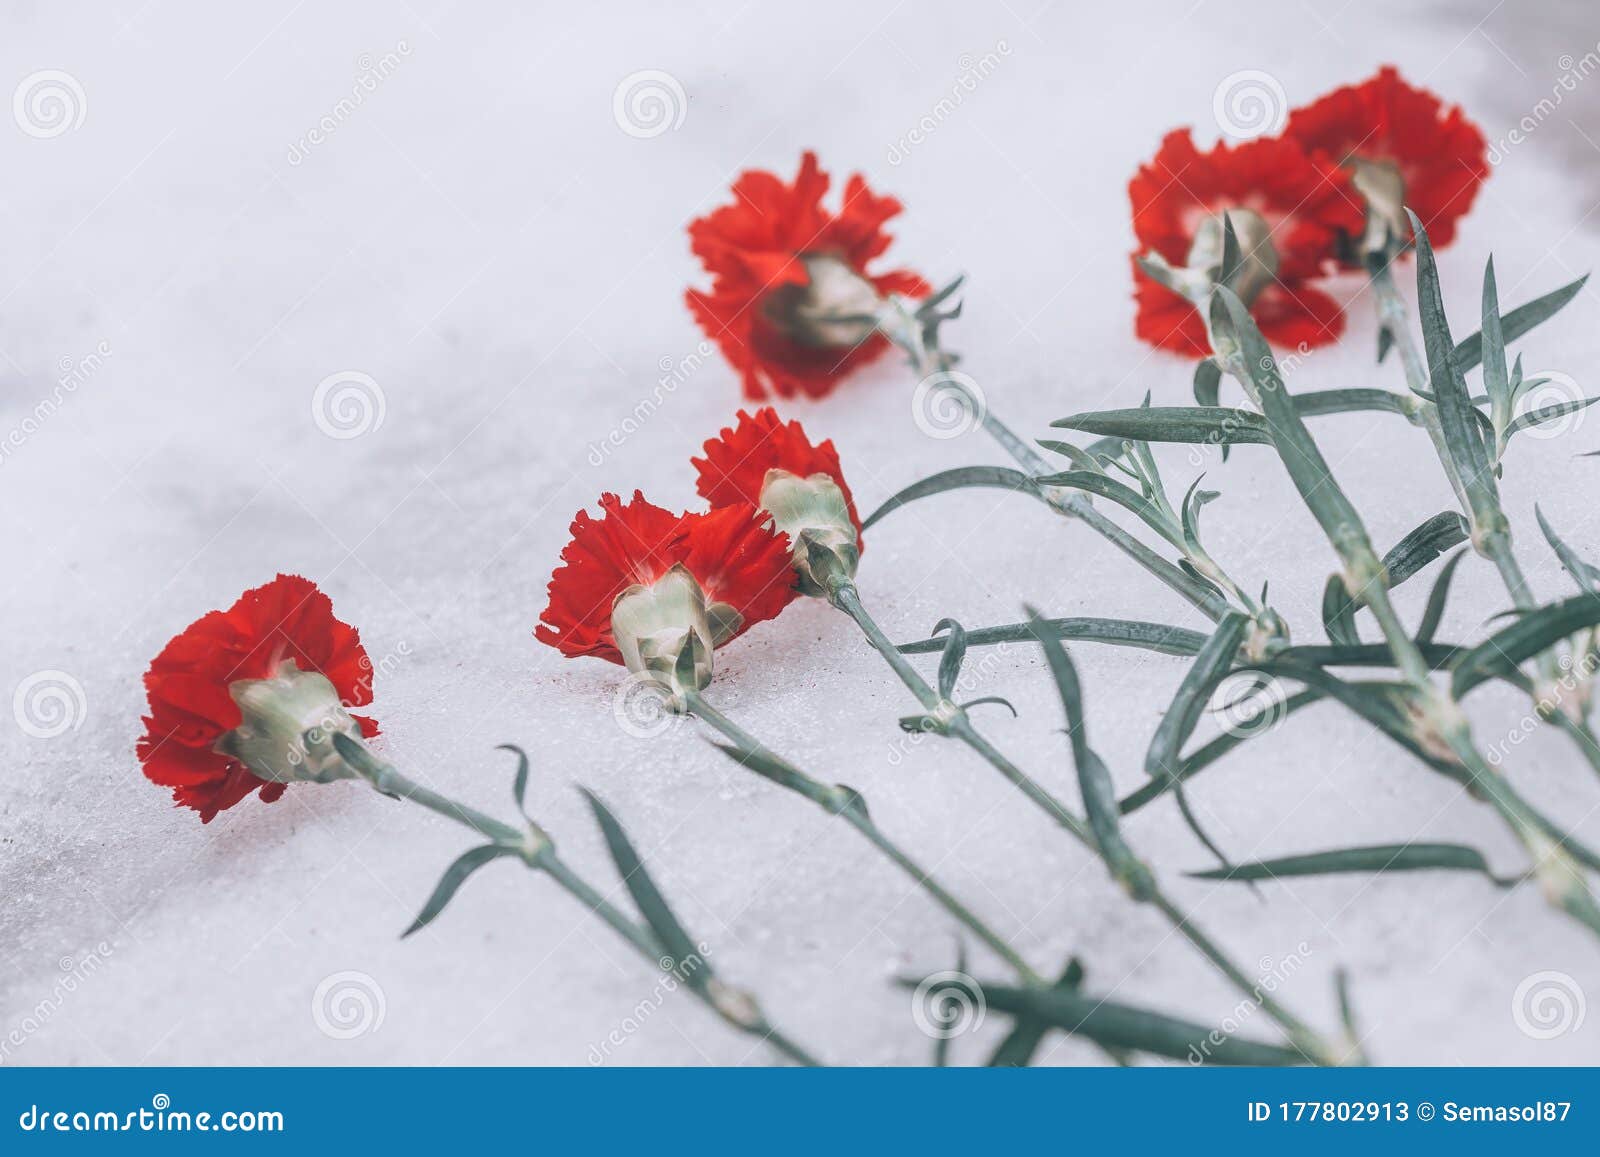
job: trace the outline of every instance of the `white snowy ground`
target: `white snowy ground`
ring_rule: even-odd
[[[141,778],[134,756],[146,662],[184,624],[283,569],[315,577],[379,662],[383,750],[401,766],[463,800],[509,812],[510,741],[533,754],[532,806],[573,864],[625,903],[575,783],[609,799],[722,976],[757,989],[774,1019],[831,1061],[920,1064],[931,1051],[893,977],[953,966],[952,923],[846,827],[730,765],[687,723],[650,742],[613,725],[614,667],[562,660],[530,638],[571,514],[609,487],[691,504],[690,454],[740,404],[735,376],[713,357],[612,451],[590,455],[701,341],[680,299],[697,274],[682,229],[747,165],[790,171],[808,146],[841,178],[859,168],[907,203],[892,256],[937,280],[968,273],[967,313],[949,332],[996,409],[1031,437],[1068,411],[1189,398],[1189,366],[1132,338],[1125,181],[1172,125],[1214,140],[1213,91],[1232,72],[1267,70],[1297,104],[1388,61],[1464,105],[1498,139],[1600,40],[1592,5],[1348,3],[627,5],[269,4],[250,8],[155,0],[143,6],[6,3],[0,90],[60,69],[81,87],[83,123],[47,140],[0,123],[0,427],[19,429],[69,366],[93,363],[53,415],[3,456],[4,696],[39,671],[70,674],[86,705],[54,739],[0,728],[0,1035],[5,1063],[585,1063],[659,985],[610,933],[547,882],[503,864],[482,872],[426,934],[397,939],[466,834],[348,783],[240,806],[206,828]],[[967,752],[896,731],[911,703],[841,616],[803,604],[721,653],[715,698],[750,729],[824,778],[858,786],[881,821],[1045,971],[1081,954],[1094,990],[1220,1023],[1239,999],[1150,913],[1130,906],[1091,859]],[[1347,967],[1370,1054],[1381,1063],[1567,1063],[1600,1061],[1600,1011],[1549,1040],[1518,1029],[1513,994],[1533,974],[1556,971],[1600,999],[1600,948],[1526,889],[1505,894],[1470,876],[1349,877],[1248,890],[1182,879],[1209,860],[1166,803],[1133,817],[1127,833],[1246,968],[1293,970],[1279,996],[1331,1031],[1334,969]],[[860,583],[892,636],[918,638],[945,614],[972,626],[1016,620],[1021,609],[1201,622],[1088,531],[1016,496],[969,491],[902,511],[873,532]],[[1309,709],[1194,783],[1196,806],[1236,858],[1419,837],[1472,843],[1510,872],[1520,853],[1488,812],[1335,707]],[[1584,80],[1496,170],[1441,268],[1459,333],[1475,328],[1480,272],[1493,246],[1504,302],[1525,300],[1600,264],[1600,80]],[[1272,456],[1248,448],[1208,470],[1210,546],[1234,573],[1265,580],[1302,640],[1319,640],[1318,596],[1333,559]],[[931,471],[1003,459],[981,435],[936,441],[912,424],[908,374],[887,360],[820,403],[783,408],[838,444],[864,510]],[[1451,500],[1424,438],[1397,419],[1364,414],[1320,421],[1315,430],[1382,547]],[[1577,549],[1597,555],[1595,419],[1562,442],[1528,440],[1513,449],[1504,486],[1523,559],[1546,598],[1567,587],[1531,522],[1536,498]],[[1078,645],[1093,738],[1125,792],[1183,668],[1178,660]],[[1053,691],[1034,651],[972,655],[978,693],[1010,696],[1022,717],[985,716],[994,738],[1056,791],[1074,793]],[[767,1064],[773,1056],[679,997],[603,1051],[621,1064]],[[1510,761],[1518,786],[1600,844],[1600,786],[1563,743],[1537,736]],[[1529,369],[1561,370],[1593,389],[1600,296],[1591,291],[1523,346]],[[646,68],[670,72],[688,96],[681,126],[646,140],[623,133],[612,115],[618,81]],[[1348,342],[1295,368],[1294,389],[1399,383],[1397,366],[1374,367],[1371,307],[1354,300]],[[387,404],[381,427],[338,441],[312,421],[313,390],[341,370],[371,375]],[[1487,565],[1468,559],[1444,635],[1471,637],[1506,601]],[[319,984],[352,971],[374,1010],[343,1040],[312,1010]],[[1479,735],[1502,738],[1523,715],[1514,697],[1489,690],[1474,701]],[[999,1015],[955,1043],[956,1060],[980,1061],[1005,1025]],[[998,62],[948,117],[934,109],[988,53]],[[1095,1063],[1089,1047],[1052,1039],[1048,1063]],[[1160,457],[1178,488],[1196,472],[1180,450]],[[341,112],[367,66],[388,74]],[[974,949],[972,971],[1000,977],[1002,965]],[[1399,594],[1414,620],[1429,583]]]

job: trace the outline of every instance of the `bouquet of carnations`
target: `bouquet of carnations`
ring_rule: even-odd
[[[1529,584],[1498,492],[1511,441],[1524,432],[1550,435],[1592,402],[1562,381],[1528,374],[1506,348],[1576,297],[1581,280],[1502,312],[1491,262],[1484,275],[1475,332],[1458,340],[1445,308],[1433,252],[1450,243],[1488,173],[1485,136],[1465,116],[1388,69],[1289,113],[1281,131],[1201,150],[1186,131],[1171,132],[1131,180],[1135,333],[1153,347],[1194,361],[1193,404],[1152,403],[1060,417],[1051,436],[1028,440],[1001,421],[945,340],[959,312],[960,277],[938,287],[914,271],[877,269],[901,205],[854,175],[830,209],[828,176],[808,152],[791,182],[764,170],[743,173],[726,203],[687,227],[709,282],[685,295],[691,314],[737,372],[749,403],[689,461],[705,508],[680,512],[609,493],[575,518],[534,637],[567,657],[601,659],[622,669],[617,709],[633,717],[692,716],[736,765],[836,816],[909,877],[1003,972],[978,980],[966,968],[905,980],[944,1064],[955,1024],[975,1003],[1012,1021],[990,1064],[1028,1065],[1049,1033],[1077,1034],[1119,1064],[1149,1056],[1218,1064],[1345,1064],[1365,1061],[1348,979],[1339,974],[1340,1025],[1317,1029],[1249,974],[1174,898],[1123,831],[1122,816],[1164,800],[1175,806],[1217,863],[1196,875],[1224,886],[1330,873],[1472,872],[1492,889],[1538,886],[1557,914],[1600,935],[1593,881],[1600,856],[1513,787],[1502,750],[1481,744],[1464,706],[1476,687],[1500,681],[1525,695],[1531,720],[1567,735],[1578,759],[1600,772],[1600,748],[1590,716],[1600,614],[1600,575],[1539,514],[1537,548],[1554,552],[1575,590],[1552,600]],[[878,824],[863,792],[806,771],[806,752],[777,752],[716,706],[717,651],[778,618],[795,599],[818,599],[843,614],[908,692],[901,729],[957,742],[1038,807],[1138,903],[1154,910],[1271,1022],[1270,1036],[1220,1032],[1168,1008],[1142,1007],[1095,993],[1078,958],[1035,964]],[[617,815],[593,793],[587,797],[633,910],[623,910],[558,854],[554,837],[526,811],[529,758],[516,746],[510,819],[447,798],[397,768],[371,714],[373,667],[356,631],[308,579],[283,574],[191,624],[150,665],[146,732],[136,748],[146,776],[207,822],[253,795],[272,803],[291,786],[354,779],[468,828],[477,842],[447,868],[406,934],[431,926],[480,867],[510,859],[549,879],[730,1026],[807,1065],[818,1055],[772,1024],[753,993],[718,976],[657,885]],[[856,578],[868,531],[904,505],[967,487],[1000,488],[1082,524],[1194,609],[1192,625],[1041,614],[971,629],[947,617],[926,638],[896,645],[874,619]],[[1317,848],[1272,860],[1237,862],[1205,831],[1188,799],[1201,773],[1290,714],[1325,700],[1351,712],[1495,813],[1525,850],[1525,861],[1500,873],[1472,846],[1430,842]],[[1200,515],[1217,490],[1168,488],[1151,446],[1184,443],[1195,466],[1248,444],[1272,451],[1331,547],[1318,642],[1206,547]],[[776,411],[830,394],[859,367],[894,351],[905,357],[918,424],[985,429],[1012,464],[958,466],[914,483],[862,516],[836,447]],[[1380,553],[1312,432],[1321,415],[1373,410],[1401,437],[1425,437],[1458,501]],[[1095,747],[1069,643],[1108,643],[1185,657],[1186,673],[1148,742],[1143,785],[1123,797]],[[1003,698],[962,699],[963,665],[972,649],[1010,643],[1037,646],[1057,692],[1077,790],[1063,799],[989,737]],[[1341,338],[1344,308],[1327,287],[1337,274],[1361,274],[1379,315],[1378,363],[1398,359],[1404,387],[1289,391],[1283,361]],[[1459,564],[1473,554],[1488,562],[1504,588],[1507,614],[1476,640],[1437,637]],[[1403,622],[1390,592],[1431,568],[1433,587],[1419,622]],[[1191,743],[1204,711],[1223,694],[1241,722],[1207,743]],[[1397,282],[1415,276],[1417,326]]]

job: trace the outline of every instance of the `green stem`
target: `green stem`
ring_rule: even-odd
[[[857,589],[850,580],[835,581],[829,601],[858,624],[865,636],[916,697],[938,717],[946,720],[945,733],[963,742],[1090,851],[1099,856],[1099,846],[1087,823],[991,744],[972,725],[964,710],[943,700],[893,646],[862,605]],[[1338,1054],[1317,1032],[1296,1017],[1246,976],[1175,902],[1164,893],[1152,875],[1148,899],[1189,942],[1240,992],[1253,1001],[1281,1027],[1291,1042],[1317,1064],[1339,1063]]]
[[[936,902],[1009,965],[1026,984],[1044,986],[1045,982],[1009,944],[939,883],[931,873],[898,847],[872,820],[844,789],[828,786],[805,774],[771,750],[695,692],[688,692],[684,698],[688,711],[740,747],[782,767],[790,777],[784,785],[844,819],[930,895]]]
[[[1414,394],[1427,388],[1429,380],[1426,367],[1413,339],[1407,305],[1395,282],[1390,262],[1373,274],[1372,281],[1380,319],[1390,333],[1401,358],[1408,384]],[[1537,604],[1525,575],[1513,551],[1509,533],[1501,532],[1484,536],[1480,550],[1495,566],[1515,607],[1521,612],[1534,608]],[[1433,442],[1436,454],[1469,521],[1475,523],[1472,505],[1444,438],[1437,405],[1418,397],[1416,415]],[[1592,769],[1600,773],[1600,748],[1564,727]],[[1547,683],[1558,677],[1557,660],[1552,652],[1539,654],[1536,662],[1541,675]]]
[[[361,755],[351,763],[355,771],[376,790],[389,797],[416,803],[497,843],[517,850],[526,867],[544,873],[566,892],[597,915],[653,967],[659,968],[665,951],[650,930],[627,917],[561,859],[546,835],[535,828],[519,829],[451,799],[404,776],[392,765],[381,761],[361,743]],[[798,1064],[815,1068],[820,1062],[761,1017],[753,1024],[744,1024],[726,1015],[709,994],[694,986],[684,986],[734,1029],[763,1038],[782,1054]]]
[[[1190,603],[1211,621],[1219,621],[1229,608],[1225,600],[1100,513],[1083,493],[1058,487],[1042,487],[1040,496],[1052,510],[1065,517],[1078,519]],[[971,412],[979,414],[982,427],[1032,478],[1056,472],[1055,468],[990,410],[985,399],[975,397],[959,379],[949,378],[947,388],[961,391]],[[911,354],[915,373],[922,377],[948,370],[954,361],[948,353],[923,343],[919,332],[914,340],[890,331],[889,336]]]

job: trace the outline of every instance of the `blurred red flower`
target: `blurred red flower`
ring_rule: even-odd
[[[1410,207],[1420,217],[1436,250],[1453,241],[1458,221],[1470,208],[1488,171],[1486,137],[1459,107],[1446,107],[1434,93],[1408,85],[1393,66],[1385,66],[1372,78],[1359,85],[1340,87],[1308,106],[1290,112],[1285,134],[1307,151],[1351,170],[1355,185],[1381,220],[1407,241],[1411,233],[1401,207]],[[1340,256],[1348,266],[1360,266],[1360,253],[1348,247]]]
[[[741,375],[745,397],[758,401],[773,393],[783,397],[827,395],[847,373],[881,355],[889,344],[865,318],[891,293],[921,298],[930,288],[919,275],[901,269],[873,275],[867,268],[892,242],[882,226],[903,209],[895,198],[873,194],[860,174],[850,177],[837,214],[821,205],[831,181],[808,150],[792,184],[767,171],[746,171],[732,185],[733,201],[689,223],[692,250],[713,279],[709,292],[690,289],[685,296],[697,323]]]

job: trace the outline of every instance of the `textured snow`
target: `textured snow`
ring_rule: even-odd
[[[1173,124],[1213,138],[1212,93],[1229,73],[1268,70],[1296,103],[1389,62],[1464,103],[1498,139],[1600,38],[1590,6],[1352,3],[1330,13],[1295,4],[993,5],[297,5],[227,6],[160,0],[133,10],[8,3],[0,89],[47,68],[71,73],[87,100],[83,124],[48,140],[0,125],[0,427],[19,430],[67,367],[106,351],[57,410],[3,456],[5,695],[38,671],[65,671],[82,686],[87,709],[53,739],[0,727],[0,1035],[5,1063],[503,1063],[758,1064],[774,1058],[680,995],[663,1001],[651,970],[551,884],[502,862],[475,877],[432,929],[397,939],[468,833],[351,784],[295,788],[270,808],[251,801],[204,827],[141,778],[134,757],[147,661],[177,629],[282,569],[314,576],[374,655],[387,757],[443,792],[510,816],[511,741],[533,756],[530,804],[575,868],[626,904],[576,783],[609,800],[721,975],[757,990],[773,1020],[831,1061],[910,1065],[931,1055],[895,977],[955,967],[952,922],[845,826],[729,764],[687,722],[646,741],[613,724],[614,667],[561,660],[530,637],[570,516],[607,488],[691,503],[689,455],[739,404],[735,375],[708,357],[640,423],[634,410],[701,342],[680,298],[696,272],[682,230],[747,165],[790,170],[808,146],[841,178],[859,168],[908,204],[891,256],[939,280],[967,273],[966,312],[949,334],[995,409],[1031,437],[1068,411],[1189,398],[1189,365],[1135,343],[1128,297],[1126,178]],[[1240,999],[1151,913],[1131,906],[1092,859],[963,749],[897,731],[912,703],[841,615],[809,603],[722,652],[714,699],[747,728],[818,775],[864,791],[878,820],[1047,973],[1080,954],[1094,991],[1220,1024]],[[1382,1063],[1564,1063],[1600,1061],[1600,1016],[1548,1041],[1518,1029],[1512,999],[1528,976],[1559,971],[1599,998],[1598,947],[1526,889],[1503,893],[1470,876],[1346,877],[1249,890],[1183,879],[1209,859],[1166,803],[1133,816],[1127,835],[1248,971],[1293,967],[1277,995],[1323,1029],[1336,1027],[1333,972],[1347,968],[1370,1055]],[[1087,530],[1014,495],[973,491],[916,504],[874,529],[859,578],[891,636],[917,638],[947,614],[973,626],[1016,620],[1021,608],[1204,624]],[[1469,842],[1511,872],[1520,852],[1487,810],[1336,708],[1315,707],[1196,780],[1194,804],[1235,858],[1416,838]],[[1493,245],[1503,302],[1521,302],[1599,264],[1595,79],[1585,80],[1497,169],[1441,269],[1459,333],[1475,328],[1479,275]],[[1330,553],[1270,455],[1249,447],[1207,468],[1209,546],[1314,640]],[[838,444],[863,510],[937,469],[1004,459],[980,434],[940,441],[917,431],[905,370],[885,361],[823,402],[783,408]],[[1315,427],[1381,547],[1451,502],[1424,435],[1389,415],[1351,415]],[[1564,441],[1523,441],[1503,483],[1524,564],[1546,598],[1567,586],[1532,525],[1535,500],[1578,550],[1598,554],[1593,420]],[[1125,792],[1183,668],[1177,659],[1079,644],[1092,737]],[[1075,792],[1052,690],[1035,651],[973,652],[973,693],[1008,696],[1021,713],[980,716],[994,740],[1057,792]],[[1600,844],[1600,786],[1563,743],[1538,734],[1507,760],[1517,786]],[[1353,279],[1349,341],[1293,367],[1293,389],[1400,384],[1397,364],[1374,367],[1375,323]],[[1527,365],[1592,382],[1600,298],[1592,292],[1521,345]],[[681,126],[647,139],[626,135],[612,117],[618,81],[646,68],[670,72],[689,96]],[[317,383],[344,370],[370,375],[387,403],[381,427],[349,440],[326,437],[311,416]],[[1488,565],[1467,559],[1443,635],[1470,638],[1507,603]],[[383,1019],[348,1040],[319,1026],[315,997],[352,971]],[[1518,726],[1523,705],[1493,688],[1472,701],[1486,743]],[[389,53],[398,66],[344,116],[359,71]],[[954,1051],[977,1062],[1005,1029],[994,1014]],[[1053,1039],[1049,1063],[1096,1063],[1094,1050]],[[1176,489],[1197,472],[1182,450],[1159,456]],[[989,54],[999,62],[970,92],[957,79]],[[1001,979],[1004,966],[974,946],[971,971]],[[336,126],[319,145],[293,150],[325,116]],[[1425,580],[1399,593],[1414,622]]]

